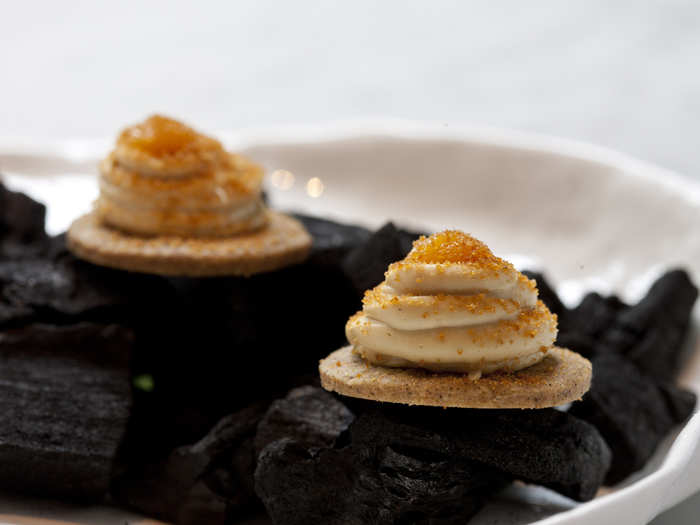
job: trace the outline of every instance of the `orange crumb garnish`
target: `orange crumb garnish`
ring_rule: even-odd
[[[537,284],[535,280],[531,279],[530,279],[525,275],[521,273],[520,273],[518,277],[518,281],[521,283],[525,284],[530,290],[537,292]]]
[[[434,234],[428,237],[422,236],[413,243],[413,248],[404,260],[413,262],[428,263],[468,263],[486,267],[494,265],[502,266],[507,263],[493,254],[486,244],[461,231],[455,230],[446,230]]]
[[[182,153],[186,154],[219,151],[223,151],[221,143],[214,139],[202,134],[178,121],[161,115],[153,115],[143,122],[127,128],[122,131],[118,139],[117,144],[137,149],[154,157],[163,157],[176,155]]]

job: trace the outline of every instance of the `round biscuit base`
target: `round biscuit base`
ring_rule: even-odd
[[[347,346],[332,353],[320,362],[319,368],[322,386],[326,389],[347,396],[383,402],[430,406],[495,409],[535,409],[557,406],[580,399],[589,390],[592,374],[592,364],[577,353],[554,346],[541,362],[517,372],[488,374],[476,380],[469,379],[468,375],[456,373],[437,373],[421,369],[380,367],[370,364],[353,352],[352,346]]]
[[[226,238],[187,238],[167,236],[142,237],[129,234],[102,224],[94,213],[86,214],[72,223],[67,234],[67,244],[70,251],[80,258],[98,265],[137,272],[173,276],[202,277],[211,276],[244,276],[276,270],[303,261],[308,255],[313,240],[300,222],[289,216],[268,210],[268,225],[263,229]]]

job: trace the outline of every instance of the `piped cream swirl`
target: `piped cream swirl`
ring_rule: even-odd
[[[501,370],[513,371],[535,364],[544,357],[556,338],[556,318],[537,297],[536,284],[520,273],[509,263],[493,255],[483,243],[461,232],[446,231],[415,242],[412,250],[404,260],[390,265],[383,283],[365,293],[362,311],[351,317],[346,326],[346,334],[356,351],[372,364],[401,367],[419,367],[437,371],[469,372],[476,375]]]
[[[100,165],[100,195],[96,203],[96,212],[102,222],[130,233],[141,235],[173,235],[185,237],[222,237],[259,229],[267,224],[267,214],[261,199],[262,168],[245,158],[225,151],[219,142],[171,119],[155,115],[144,122],[126,129],[120,134],[115,148]]]

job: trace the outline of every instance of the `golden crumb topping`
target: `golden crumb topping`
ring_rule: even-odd
[[[493,254],[486,244],[461,231],[455,230],[446,230],[426,237],[422,236],[413,243],[413,248],[404,260],[413,262],[426,263],[466,263],[482,267],[501,266],[506,262]]]
[[[219,141],[200,133],[181,122],[158,114],[150,117],[143,122],[129,127],[122,131],[118,138],[117,144],[141,151],[153,157],[159,158],[182,155],[193,155],[215,152],[223,152],[223,147]]]
[[[519,273],[518,277],[518,281],[521,283],[533,292],[537,294],[538,292],[536,280],[530,279],[525,275],[521,273]]]

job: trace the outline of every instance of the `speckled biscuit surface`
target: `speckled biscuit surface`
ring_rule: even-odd
[[[450,373],[436,373],[421,369],[393,368],[370,365],[352,351],[352,346],[347,346],[334,352],[320,362],[319,368],[323,388],[348,396],[386,402],[431,406],[504,409],[509,408],[533,409],[557,406],[580,399],[590,386],[592,371],[591,363],[580,355],[565,349],[556,347],[552,348],[544,359],[534,366],[512,373],[493,373],[472,381],[466,374]]]
[[[93,213],[82,216],[71,225],[67,237],[69,249],[77,256],[95,264],[131,271],[174,276],[212,276],[235,275],[245,276],[275,270],[304,260],[308,255],[311,244],[311,237],[300,222],[284,214],[268,211],[269,225],[263,229],[226,238],[188,238],[163,236],[151,237],[139,237],[102,225]]]

